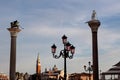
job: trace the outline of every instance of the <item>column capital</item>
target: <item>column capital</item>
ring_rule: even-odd
[[[11,35],[12,36],[17,36],[17,32],[18,33],[22,30],[18,28],[7,28]]]
[[[99,20],[91,20],[87,22],[92,31],[93,32],[97,32],[98,29],[100,25],[101,24]]]

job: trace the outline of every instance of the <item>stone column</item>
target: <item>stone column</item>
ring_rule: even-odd
[[[120,74],[118,74],[118,80],[120,80]]]
[[[10,33],[11,38],[11,42],[10,53],[10,71],[9,74],[10,72],[9,76],[10,80],[15,80],[16,66],[16,40],[18,32],[22,31],[20,30],[22,29],[19,29],[18,25],[14,25],[16,24],[13,25],[15,26],[11,25],[11,28],[7,28]]]
[[[92,36],[92,52],[93,66],[93,80],[99,80],[99,74],[98,61],[98,45],[97,40],[98,42],[97,37],[97,32],[100,25],[100,21],[96,19],[95,20],[95,15],[96,13],[94,9],[93,12],[93,13],[90,21],[87,22],[90,28],[91,28]]]

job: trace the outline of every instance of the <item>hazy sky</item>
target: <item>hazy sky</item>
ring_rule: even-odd
[[[54,59],[52,56],[51,50],[51,46],[54,42],[57,46],[57,53],[59,53],[59,51],[63,49],[63,46],[61,38],[64,34],[68,37],[68,41],[73,44],[76,48],[75,54],[73,59],[67,59],[67,72],[70,73],[78,72],[79,73],[84,71],[83,67],[84,65],[88,65],[88,61],[92,61],[92,46],[91,31],[89,27],[85,22],[90,20],[91,18],[92,10],[96,10],[97,14],[97,19],[99,19],[101,23],[101,25],[99,28],[98,33],[99,63],[99,67],[102,71],[106,71],[115,64],[120,61],[120,26],[119,28],[120,22],[120,0],[1,0],[0,3],[0,57],[0,72],[3,72],[9,74],[10,51],[10,33],[8,32],[6,28],[10,27],[10,22],[17,20],[20,22],[20,26],[24,28],[18,35],[17,40],[17,54],[16,59],[17,57],[16,66],[16,71],[23,72],[23,73],[27,72],[31,74],[35,73],[37,55],[40,53],[40,57],[42,69],[42,73],[46,68],[50,69],[51,68],[56,64],[59,69],[63,69],[63,58],[58,59]]]

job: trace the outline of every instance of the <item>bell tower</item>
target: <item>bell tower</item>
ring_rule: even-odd
[[[39,52],[38,54],[36,64],[36,74],[40,74],[41,72],[41,66],[40,61]]]

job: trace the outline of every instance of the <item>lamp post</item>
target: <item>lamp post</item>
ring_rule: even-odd
[[[89,80],[91,80],[91,72],[93,71],[92,68],[91,62],[89,60],[88,64],[88,68],[85,64],[84,66],[84,70],[87,72],[88,70],[89,74]]]
[[[19,28],[18,22],[19,23],[17,20],[13,22],[11,22],[11,27],[9,28],[7,28],[10,33],[11,39],[11,44],[10,57],[10,72],[9,77],[10,75],[10,80],[15,80],[16,64],[16,42],[17,34],[22,30],[20,29]]]
[[[93,61],[93,80],[99,80],[99,74],[98,61],[98,49],[97,36],[97,32],[100,25],[100,21],[94,18],[96,18],[96,13],[94,9],[91,17],[91,20],[87,22],[90,28],[91,28],[92,36],[92,55],[93,59],[92,57]]]
[[[64,59],[64,80],[66,80],[67,75],[67,71],[66,67],[67,69],[66,64],[66,58],[72,59],[75,52],[75,47],[72,45],[67,41],[67,37],[64,35],[63,34],[62,41],[63,41],[64,49],[60,51],[59,55],[55,55],[56,51],[56,47],[57,48],[55,44],[52,45],[51,48],[53,55],[53,57],[57,59],[61,57],[61,55]]]

